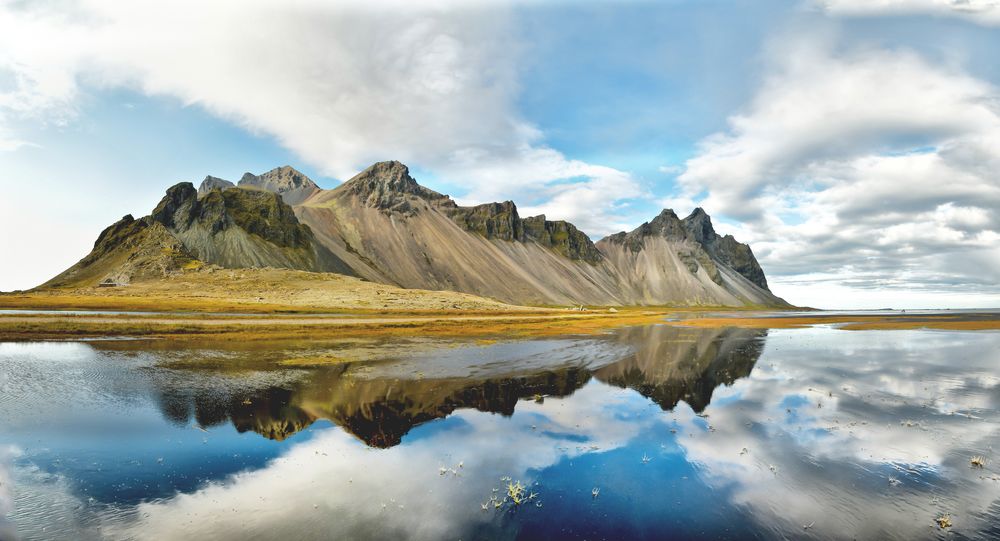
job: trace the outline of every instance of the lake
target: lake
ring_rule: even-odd
[[[827,326],[798,329],[700,329],[657,325],[622,329],[604,335],[493,343],[401,343],[395,353],[381,360],[316,368],[276,368],[273,361],[289,344],[193,344],[143,341],[0,343],[0,539],[287,539],[994,539],[1000,536],[1000,416],[1000,333],[928,330],[849,331]]]

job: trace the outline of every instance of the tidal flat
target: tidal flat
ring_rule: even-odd
[[[676,314],[555,333],[522,333],[517,340],[441,334],[282,335],[246,340],[211,334],[181,341],[167,336],[72,337],[56,341],[12,339],[0,343],[0,539],[877,539],[996,538],[1000,533],[1000,338],[992,311],[906,314]],[[972,321],[982,330],[947,328]]]

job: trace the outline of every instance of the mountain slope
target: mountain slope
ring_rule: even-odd
[[[201,191],[201,198],[191,183],[180,183],[170,188],[151,214],[139,220],[127,216],[101,233],[91,253],[68,270],[44,284],[42,288],[94,286],[103,283],[110,285],[124,285],[135,279],[157,278],[185,268],[196,268],[206,263],[228,268],[272,267],[353,275],[351,268],[316,241],[309,227],[298,222],[292,209],[276,194],[268,191],[227,188],[212,176],[203,183],[213,185]]]
[[[475,293],[509,302],[537,304],[570,304],[584,302],[598,304],[622,304],[612,270],[601,261],[594,263],[586,261],[585,251],[593,256],[593,244],[580,232],[574,241],[588,246],[578,253],[563,234],[548,234],[543,241],[528,237],[512,203],[461,208],[448,197],[420,186],[413,180],[405,166],[397,162],[383,162],[372,166],[334,190],[319,192],[296,208],[296,213],[316,234],[318,240],[365,278],[410,288],[445,289]],[[527,228],[542,233],[568,230],[538,217]]]
[[[376,163],[333,190],[324,190],[288,165],[260,175],[245,174],[238,185],[209,175],[198,190],[185,181],[170,188],[150,216],[134,221],[130,216],[102,233],[92,253],[46,286],[95,285],[102,281],[125,284],[134,278],[163,276],[186,266],[212,264],[229,268],[266,267],[347,274],[375,282],[411,289],[448,290],[493,298],[506,303],[545,305],[639,305],[788,306],[770,292],[763,271],[748,246],[716,233],[707,214],[699,209],[681,221],[670,209],[632,231],[614,234],[596,243],[569,222],[547,220],[545,216],[521,217],[512,201],[466,207],[415,182],[406,165],[393,161]]]
[[[297,216],[315,232],[318,240],[363,277],[408,288],[443,289],[475,293],[509,302],[532,304],[598,304],[765,305],[778,306],[786,303],[770,293],[749,247],[715,234],[707,215],[697,213],[685,221],[661,217],[631,233],[619,233],[596,244],[567,221],[547,221],[543,215],[521,219],[513,202],[492,203],[463,208],[446,196],[419,185],[400,162],[382,162],[372,166],[333,190],[318,192],[295,208]]]
[[[623,276],[622,286],[628,297],[638,304],[715,304],[733,306],[750,304],[776,306],[785,305],[784,301],[773,295],[768,288],[762,271],[748,246],[737,242],[731,236],[721,237],[716,234],[708,216],[699,208],[682,221],[672,210],[664,210],[657,217],[628,233],[622,232],[606,237],[597,243],[598,248]]]
[[[64,288],[99,285],[124,285],[135,279],[158,277],[185,268],[193,268],[200,264],[163,225],[148,218],[136,220],[129,214],[119,221],[105,229],[98,238],[92,251],[80,261],[62,273],[43,284],[40,288]]]

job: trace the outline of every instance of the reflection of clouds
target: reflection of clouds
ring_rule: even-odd
[[[415,436],[398,447],[373,451],[339,429],[327,430],[296,446],[261,470],[241,473],[221,483],[212,483],[191,494],[180,494],[168,500],[141,504],[128,518],[109,519],[104,532],[112,538],[201,539],[245,539],[249,531],[272,537],[278,532],[289,539],[345,538],[441,539],[472,528],[490,528],[497,514],[479,510],[503,475],[530,481],[531,472],[597,447],[603,451],[623,444],[654,422],[653,417],[641,422],[620,422],[624,413],[635,419],[648,410],[647,402],[629,391],[612,390],[594,382],[565,399],[546,399],[545,404],[523,401],[512,418],[462,409],[434,427],[433,438]],[[455,468],[461,461],[460,475],[440,474],[439,467]]]
[[[698,431],[692,423],[685,424],[680,441],[690,460],[699,464],[711,484],[734,487],[735,503],[749,507],[765,529],[802,533],[804,525],[814,524],[809,531],[825,537],[896,538],[932,537],[932,520],[941,513],[953,514],[958,532],[980,528],[989,517],[974,518],[972,513],[985,510],[1000,494],[1000,483],[988,478],[993,472],[970,469],[969,458],[975,454],[988,454],[999,443],[997,421],[993,416],[976,419],[946,413],[988,407],[996,392],[997,345],[1000,335],[926,332],[858,332],[814,329],[771,332],[766,351],[753,375],[717,392],[716,400],[706,410],[715,432]],[[739,395],[739,402],[726,401],[726,395]],[[902,420],[912,420],[913,427],[900,425]],[[900,480],[898,487],[890,483],[889,477]]]
[[[18,450],[12,446],[0,446],[0,539],[8,539],[14,537],[13,526],[8,523],[7,518],[14,508],[12,491],[13,481],[11,473],[11,461],[18,454]]]
[[[22,456],[22,451],[14,446],[0,447],[0,540],[31,539],[86,541],[101,539],[92,515],[81,512],[85,503],[72,493],[71,481],[61,476],[43,471],[34,466],[11,466],[15,460]],[[6,513],[9,523],[3,519]]]

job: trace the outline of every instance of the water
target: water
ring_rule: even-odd
[[[607,336],[422,349],[379,362],[282,371],[254,361],[256,351],[139,343],[0,343],[0,518],[0,539],[872,539],[995,539],[1000,532],[1000,460],[996,411],[1000,402],[1000,333],[993,332],[686,329],[654,326],[621,330]],[[210,357],[212,369],[177,368],[177,358]],[[525,488],[521,505],[502,500],[517,482]],[[948,515],[954,526],[942,531],[934,521]],[[988,459],[982,469],[969,463],[978,454]]]

